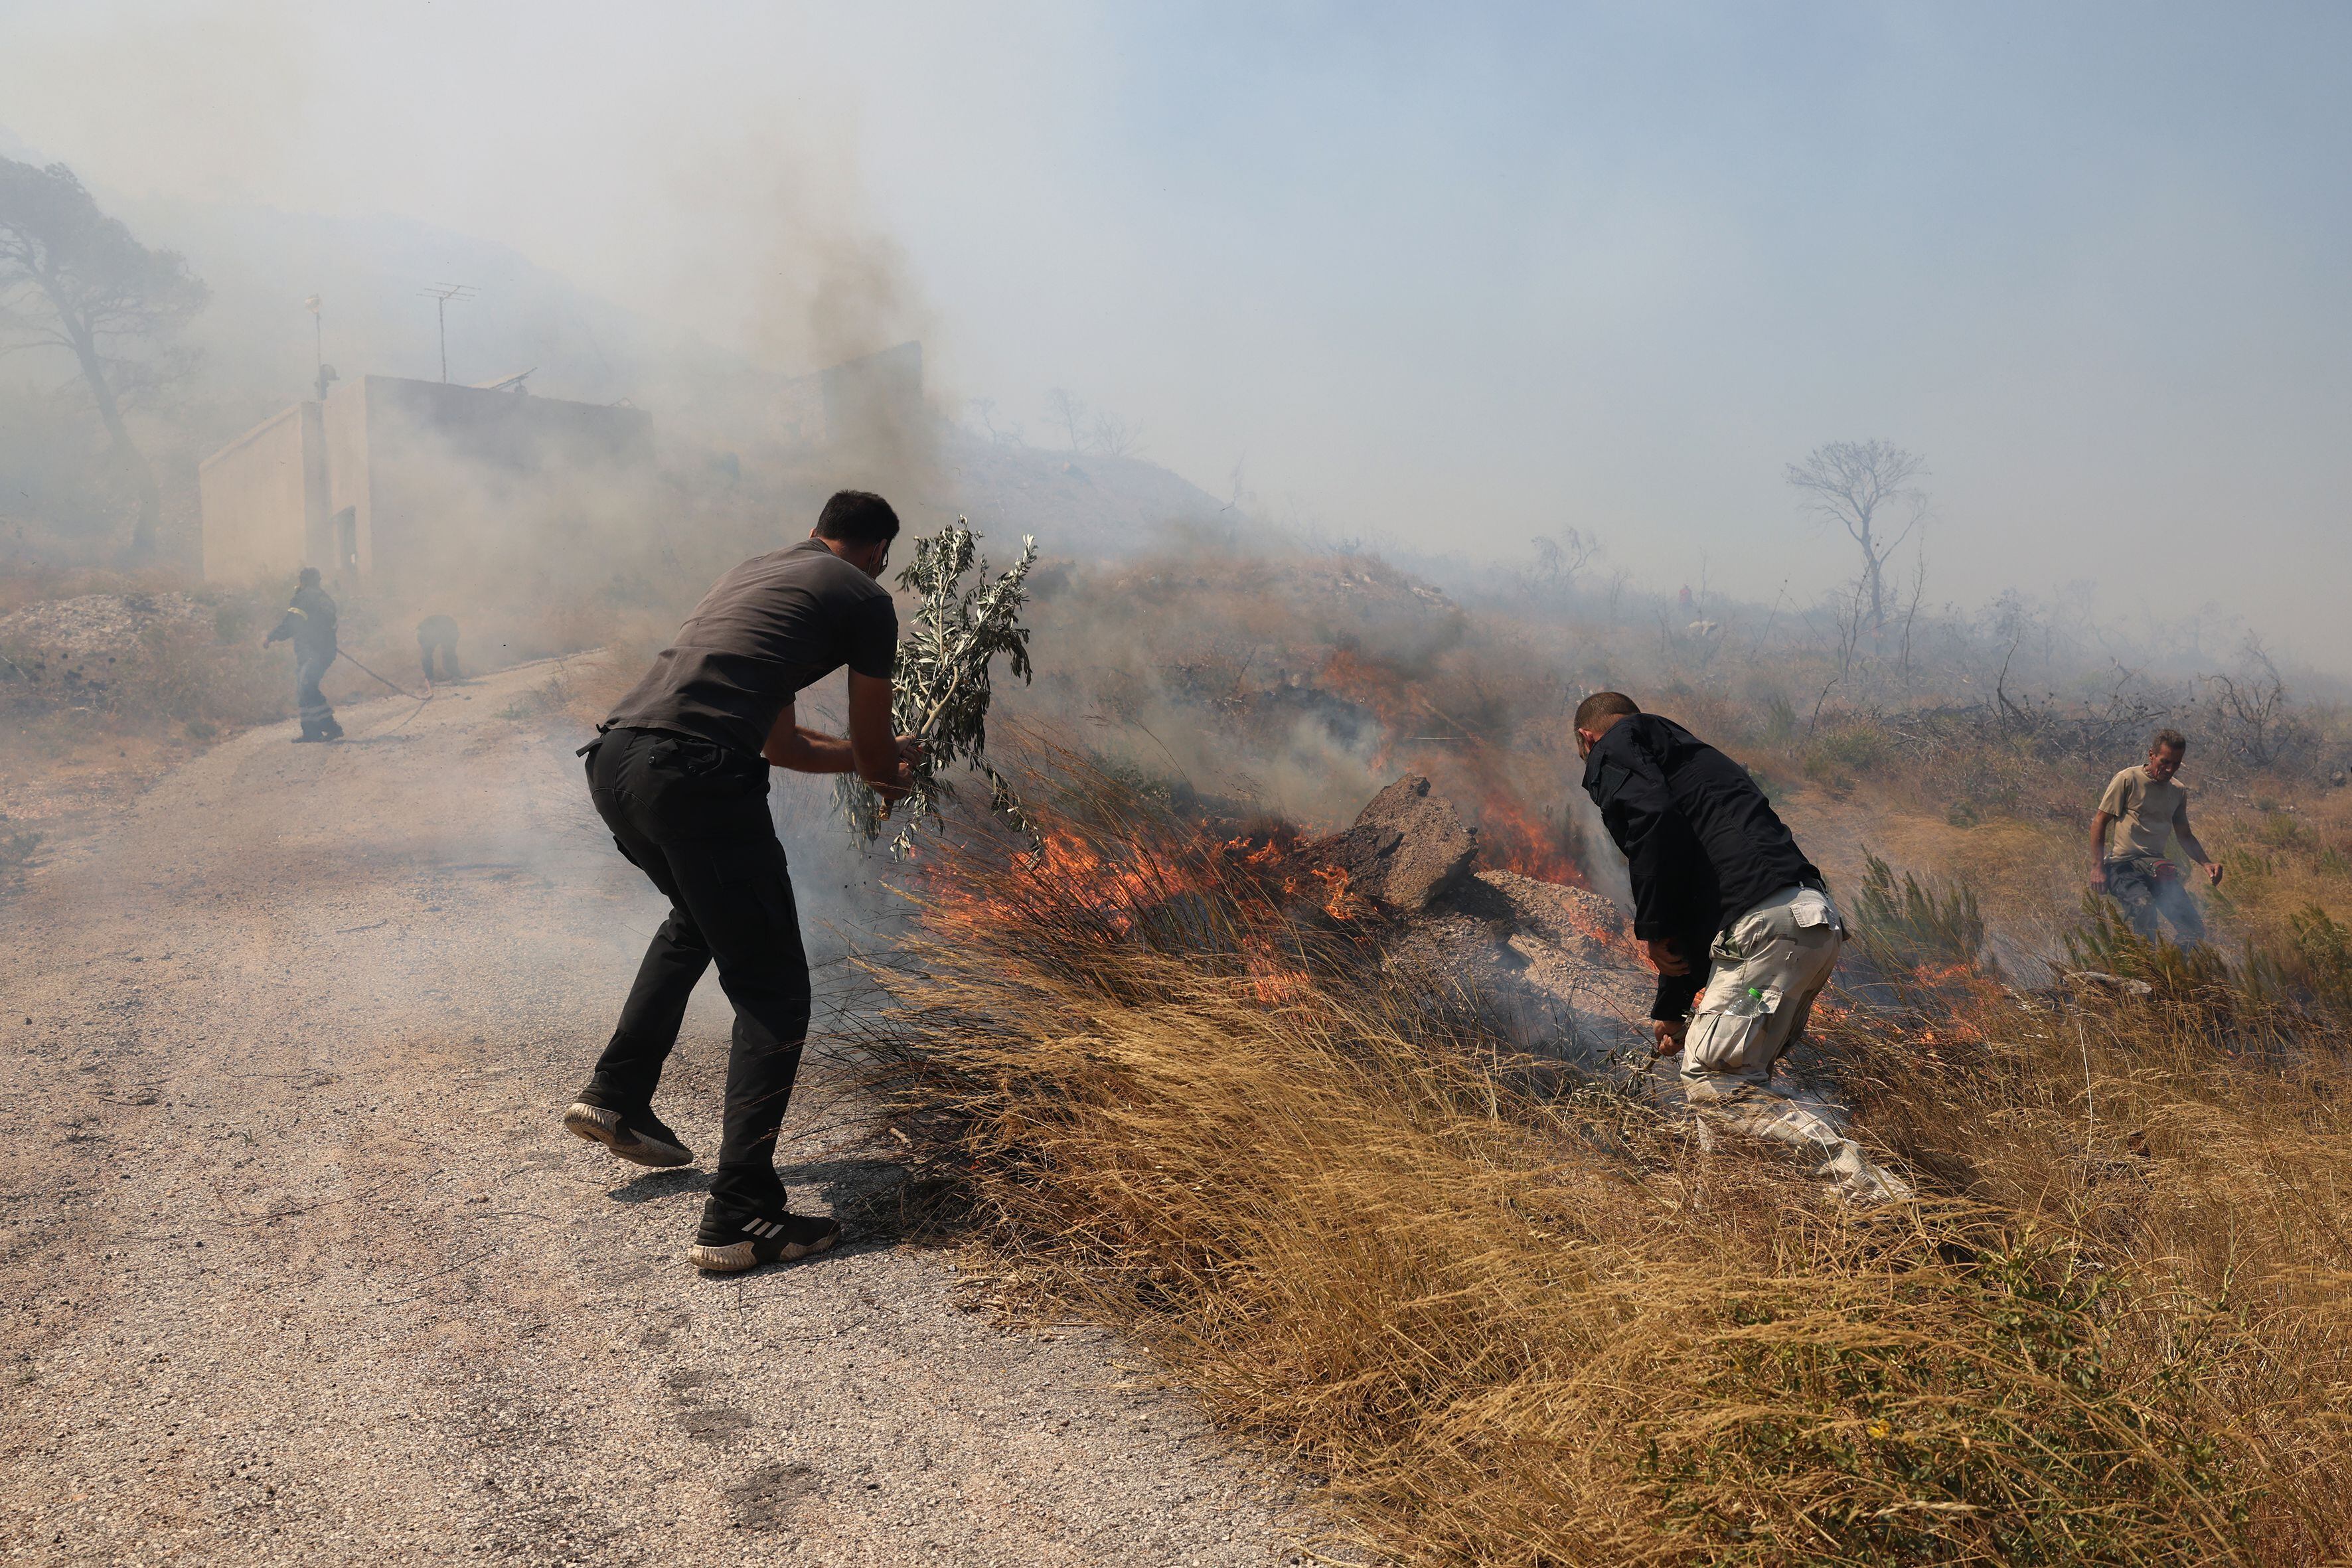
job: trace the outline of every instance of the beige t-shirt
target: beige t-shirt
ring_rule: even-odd
[[[2116,818],[2107,852],[2109,858],[2165,858],[2169,857],[2172,837],[2176,830],[2185,838],[2190,837],[2187,811],[2188,790],[2177,781],[2156,782],[2142,763],[2119,771],[2105,788],[2097,810]]]

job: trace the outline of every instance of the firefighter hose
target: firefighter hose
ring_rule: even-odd
[[[366,666],[345,651],[338,648],[338,657],[348,661],[362,672],[402,696],[419,701],[429,700],[433,693],[433,687],[428,678],[425,691],[421,695],[410,692]]]

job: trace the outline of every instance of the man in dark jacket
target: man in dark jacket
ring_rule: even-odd
[[[1801,1031],[1843,947],[1845,931],[1822,879],[1743,768],[1670,720],[1643,713],[1622,693],[1601,691],[1580,703],[1574,720],[1586,788],[1626,860],[1635,904],[1633,930],[1659,976],[1653,1015],[1656,1056],[1679,1052],[1685,1102],[1708,1120],[1821,1155],[1822,1172],[1849,1195],[1873,1199],[1908,1195],[1905,1183],[1873,1165],[1836,1125],[1832,1108],[1792,1099],[1772,1083],[1772,1067]]]
[[[919,751],[890,727],[898,626],[891,595],[878,581],[900,523],[882,497],[845,490],[828,500],[809,540],[747,561],[721,577],[584,749],[591,797],[622,852],[670,902],[670,913],[649,944],[610,1042],[562,1120],[569,1130],[637,1164],[672,1167],[693,1159],[681,1139],[652,1114],[650,1101],[697,983],[713,963],[735,1015],[718,1163],[689,1260],[703,1270],[735,1271],[824,1250],[839,1237],[835,1220],[790,1213],[772,1156],[811,1019],[811,984],[788,867],[767,805],[770,764],[818,774],[856,772],[887,802],[902,795]],[[844,740],[797,726],[796,694],[846,665],[848,737]]]
[[[300,570],[297,588],[280,622],[265,639],[265,647],[285,638],[292,641],[297,662],[297,691],[301,730],[296,742],[333,742],[344,734],[320,689],[321,679],[337,657],[337,605],[320,585],[320,573],[312,566]]]

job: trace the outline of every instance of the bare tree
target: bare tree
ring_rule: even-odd
[[[1913,635],[1924,593],[1925,558],[1924,543],[1915,553],[1915,564],[1908,603],[1904,611],[1900,662],[1901,679],[1906,699],[1910,691],[1913,670]]]
[[[1813,733],[1827,697],[1852,674],[1861,633],[1868,619],[1861,603],[1866,587],[1858,579],[1851,605],[1834,612],[1839,638],[1836,670],[1824,684],[1817,697],[1806,727],[1808,738]]]
[[[131,552],[142,557],[153,552],[161,510],[159,484],[124,421],[125,405],[173,375],[184,363],[171,352],[176,331],[204,306],[209,292],[177,253],[145,248],[120,221],[105,216],[72,172],[61,163],[40,168],[0,157],[0,350],[53,348],[71,353],[113,448],[116,464],[137,499]]]
[[[1142,429],[1140,426],[1133,426],[1107,409],[1098,414],[1093,426],[1093,443],[1097,449],[1112,457],[1128,457],[1139,452]]]
[[[1229,500],[1219,509],[1221,512],[1239,510],[1247,497],[1244,485],[1245,455],[1236,458],[1229,477]]]
[[[1065,428],[1071,451],[1075,453],[1085,449],[1088,408],[1085,400],[1060,387],[1047,391],[1045,404],[1049,417]]]
[[[1004,428],[999,429],[994,419],[997,405],[994,399],[983,397],[970,400],[969,405],[986,431],[992,445],[999,447],[1021,446],[1023,439],[1023,426],[1018,424],[1010,424]]]
[[[1885,617],[1884,564],[1926,517],[1927,497],[1911,482],[1926,472],[1924,458],[1879,438],[1863,442],[1832,442],[1817,448],[1801,463],[1787,467],[1785,480],[1800,493],[1808,510],[1843,528],[1860,547],[1864,561],[1862,581],[1868,602],[1868,624],[1875,630],[1883,630]]]
[[[1535,552],[1535,580],[1549,595],[1572,589],[1576,579],[1599,553],[1600,542],[1596,535],[1588,535],[1571,526],[1558,536],[1538,536],[1531,541]]]
[[[2212,693],[2217,726],[2226,749],[2235,757],[2260,769],[2277,766],[2290,752],[2309,740],[2309,728],[2292,714],[2290,699],[2284,679],[2257,634],[2249,632],[2241,649],[2244,670],[2237,675],[2218,673],[2201,678]]]

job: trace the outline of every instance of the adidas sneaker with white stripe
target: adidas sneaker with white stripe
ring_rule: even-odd
[[[833,1218],[781,1214],[773,1216],[739,1215],[706,1206],[689,1258],[694,1268],[711,1272],[737,1272],[767,1263],[795,1260],[830,1248],[839,1237],[842,1228]]]

